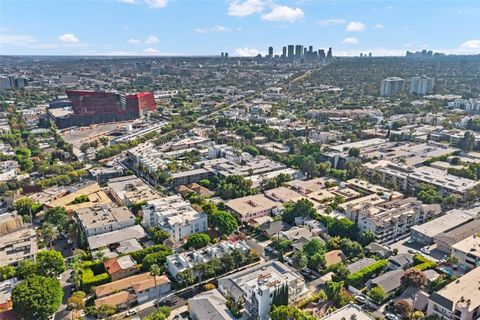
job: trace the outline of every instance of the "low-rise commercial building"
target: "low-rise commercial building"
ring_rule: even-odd
[[[119,205],[131,205],[139,202],[152,200],[160,198],[160,195],[152,189],[152,188],[139,178],[133,175],[129,175],[131,176],[120,177],[108,180],[108,192],[115,200]]]
[[[437,249],[447,254],[450,254],[453,245],[454,245],[469,237],[480,233],[480,219],[476,219],[453,229],[439,234],[435,236],[435,242],[437,245]]]

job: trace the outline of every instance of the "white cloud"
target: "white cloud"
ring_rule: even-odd
[[[141,43],[140,42],[140,40],[132,38],[130,38],[129,40],[128,38],[128,43],[133,44]]]
[[[256,56],[259,54],[265,55],[265,52],[257,49],[245,47],[246,48],[239,48],[235,49],[234,54],[235,52],[235,56],[246,57],[251,57]]]
[[[167,6],[168,2],[168,0],[145,0],[145,3],[151,7],[152,8],[163,8]]]
[[[153,54],[151,55],[159,54],[160,52],[159,50],[152,48],[148,48],[144,50],[143,49],[143,53],[148,54]]]
[[[14,35],[0,34],[0,43],[5,44],[23,45],[37,42],[37,41],[33,36],[29,35]]]
[[[159,42],[159,39],[155,36],[152,35],[148,37],[145,41],[146,44],[154,44]]]
[[[117,0],[117,1],[128,4],[135,4],[136,2],[136,0]]]
[[[243,17],[251,15],[256,13],[260,13],[264,9],[265,5],[264,1],[258,0],[250,0],[242,1],[238,0],[234,0],[229,3],[228,9],[228,15],[232,16]]]
[[[56,39],[64,43],[75,43],[79,42],[79,40],[74,34],[70,34],[69,33],[61,35]]]
[[[384,9],[389,10],[390,10],[394,7],[391,6],[388,6]]]
[[[364,23],[360,22],[353,21],[347,24],[346,30],[352,32],[358,32],[363,31],[366,29],[366,25]]]
[[[462,49],[480,49],[480,40],[470,40],[461,44],[460,47]]]
[[[231,30],[232,29],[219,25],[215,25],[217,26],[202,28],[195,28],[194,31],[200,33],[220,32],[230,32]]]
[[[304,19],[304,11],[299,8],[292,8],[287,6],[277,5],[273,7],[272,12],[265,14],[261,14],[261,19],[264,20],[276,22],[279,21],[287,21],[292,23]]]
[[[357,38],[351,37],[347,37],[349,38],[345,38],[342,42],[344,44],[358,44],[359,42]]]
[[[384,25],[383,25],[379,23],[377,23],[374,27],[374,29],[384,29]]]
[[[329,26],[345,24],[347,21],[343,19],[325,19],[327,20],[322,20],[317,23],[317,25],[322,26]]]

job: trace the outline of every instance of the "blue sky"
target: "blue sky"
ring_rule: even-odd
[[[276,54],[287,44],[313,45],[315,49],[333,47],[334,55],[357,55],[361,52],[371,52],[375,55],[403,55],[406,50],[420,50],[425,49],[450,53],[480,54],[480,1],[396,0],[387,1],[337,0],[198,0],[55,0],[51,1],[29,0],[0,0],[0,54],[83,55],[212,55],[225,51],[234,56],[253,55],[266,52],[271,44]]]

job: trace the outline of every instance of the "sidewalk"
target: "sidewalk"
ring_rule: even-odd
[[[187,311],[188,311],[188,305],[186,305],[179,308],[172,310],[170,315],[167,320],[172,320],[175,316],[183,313]]]

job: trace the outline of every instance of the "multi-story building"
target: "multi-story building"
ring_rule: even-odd
[[[8,265],[17,265],[19,261],[27,259],[33,260],[38,251],[36,231],[32,227],[24,223],[22,219],[19,215],[11,213],[8,213],[0,215],[0,267]]]
[[[245,302],[244,306],[245,318],[252,319],[268,319],[274,293],[287,288],[289,301],[294,301],[300,297],[306,291],[305,282],[302,276],[293,269],[283,263],[276,261],[269,261],[219,279],[218,284],[218,289],[224,296],[232,297],[235,301],[244,300]]]
[[[108,186],[107,190],[109,194],[114,199],[117,204],[122,205],[130,205],[134,204],[138,202],[152,200],[160,198],[160,195],[156,192],[148,185],[142,180],[134,175],[119,177],[108,180]]]
[[[75,215],[86,237],[89,237],[117,230],[120,230],[135,225],[135,217],[129,209],[125,207],[118,207],[114,208],[105,206],[95,205],[94,206],[77,210]]]
[[[127,120],[134,119],[141,117],[146,113],[156,111],[156,105],[153,92],[144,92],[132,94],[121,94],[114,92],[106,92],[67,90],[66,93],[71,102],[73,113],[60,115],[62,114],[49,113],[53,118],[59,127],[63,128],[71,126],[83,126],[92,124]]]
[[[440,290],[431,294],[428,299],[427,316],[436,316],[441,319],[466,320],[480,319],[480,291],[478,282],[480,278],[480,268],[479,266]]]
[[[393,96],[398,93],[403,91],[405,86],[405,80],[401,78],[397,77],[391,77],[384,79],[381,81],[380,90],[380,96],[384,97],[388,97]]]
[[[199,264],[208,262],[213,258],[220,258],[230,253],[236,249],[246,253],[251,249],[243,240],[234,242],[228,241],[223,241],[201,249],[197,250],[174,254],[167,257],[165,264],[167,270],[170,275],[174,277],[179,273],[187,269],[191,269]]]
[[[451,250],[451,255],[458,258],[458,264],[463,271],[468,271],[480,266],[480,234],[474,234],[452,245]]]
[[[366,203],[352,208],[346,207],[346,217],[357,223],[360,233],[370,231],[375,234],[376,242],[383,243],[391,243],[397,240],[408,236],[410,232],[411,227],[425,222],[428,220],[441,214],[441,209],[439,205],[424,205],[415,198],[409,198],[405,199],[399,199],[376,205]]]
[[[167,231],[176,242],[186,238],[192,234],[205,231],[208,229],[208,219],[206,214],[198,212],[192,208],[189,202],[184,200],[180,195],[175,195],[159,199],[148,201],[146,205],[142,208],[143,212],[143,225],[147,227],[155,226]]]
[[[450,231],[468,223],[473,220],[477,212],[471,212],[467,210],[462,210],[454,209],[439,217],[422,224],[411,227],[411,239],[421,244],[426,245],[430,245],[434,243],[437,235],[444,233],[448,234]]]
[[[276,202],[271,200],[265,196],[260,194],[230,200],[226,203],[226,207],[231,211],[238,217],[241,222],[247,222],[252,219],[257,219],[266,216],[270,216],[276,208],[281,207],[281,203]]]
[[[428,94],[433,93],[434,86],[435,84],[435,79],[424,76],[419,76],[417,77],[412,77],[410,80],[410,88],[409,92],[412,94],[424,95]]]
[[[381,183],[385,185],[395,185],[401,190],[409,192],[415,191],[420,183],[433,186],[440,192],[445,195],[452,194],[456,194],[466,199],[470,190],[477,190],[480,186],[480,182],[473,180],[448,174],[446,170],[439,169],[427,166],[415,167],[406,165],[402,163],[395,163],[385,160],[379,160],[364,164],[365,173],[371,178],[374,176],[381,179]]]

